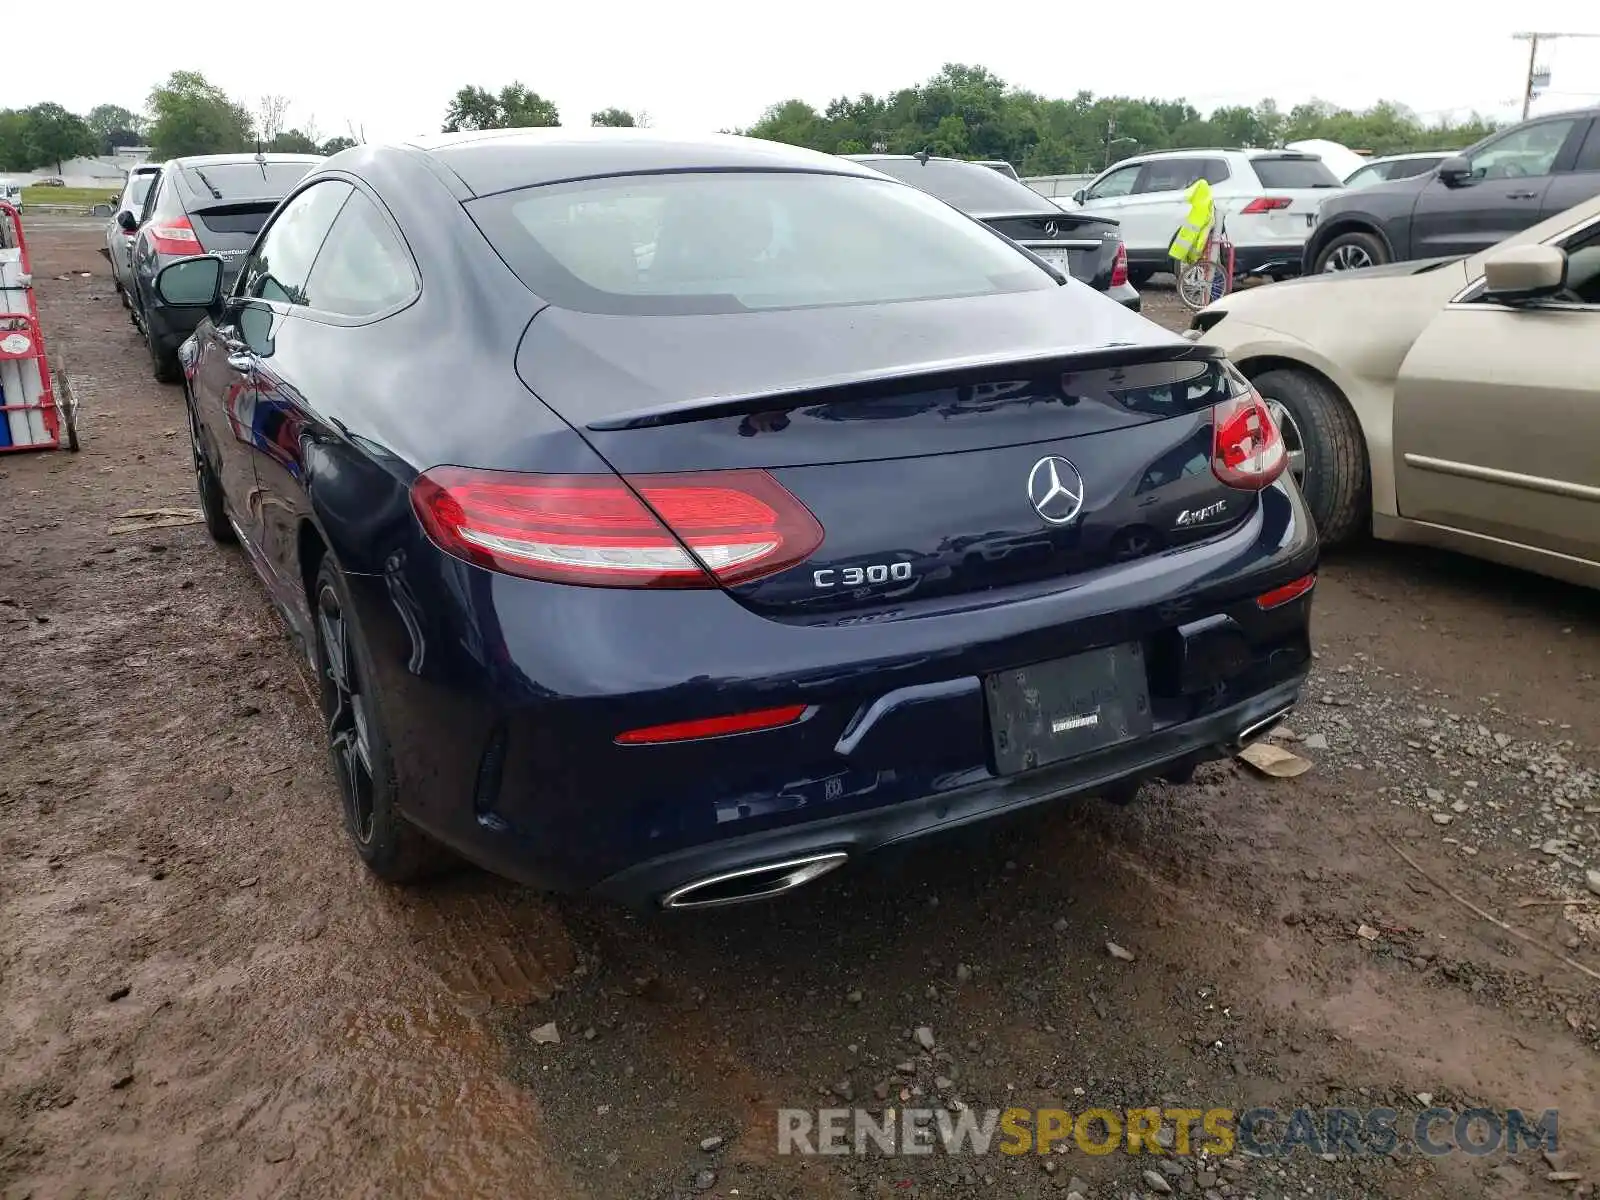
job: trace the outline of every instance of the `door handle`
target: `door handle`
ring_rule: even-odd
[[[1507,198],[1512,199],[1533,199],[1537,198],[1539,193],[1531,191],[1514,191],[1507,193]]]

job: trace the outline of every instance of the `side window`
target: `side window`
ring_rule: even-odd
[[[374,315],[409,299],[418,290],[409,255],[371,199],[358,191],[344,205],[328,234],[307,281],[305,303],[312,308],[353,317]]]
[[[1132,194],[1141,169],[1140,165],[1132,165],[1112,171],[1091,188],[1087,194],[1088,199],[1118,198]]]
[[[1184,190],[1203,175],[1203,160],[1193,159],[1158,159],[1145,163],[1136,190],[1136,194],[1179,191]]]
[[[1473,179],[1498,179],[1545,176],[1551,173],[1555,161],[1576,123],[1573,119],[1547,121],[1513,129],[1480,149],[1470,158]]]
[[[290,304],[303,304],[305,284],[316,256],[341,207],[354,189],[348,184],[335,179],[314,184],[298,194],[278,212],[256,242],[241,272],[235,295],[244,298],[259,298]]]
[[[154,215],[161,200],[162,195],[169,190],[166,172],[159,173],[147,193],[140,212],[140,225],[144,224]]]
[[[1203,178],[1213,185],[1225,182],[1231,177],[1231,171],[1226,161],[1219,159],[1205,159],[1202,164]]]
[[[1600,172],[1600,118],[1592,121],[1585,140],[1577,155],[1574,170],[1578,172]]]
[[[1346,180],[1344,186],[1348,188],[1357,188],[1383,181],[1388,177],[1384,174],[1385,167],[1379,165],[1370,165],[1359,169]]]

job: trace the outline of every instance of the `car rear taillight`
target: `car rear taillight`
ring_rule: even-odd
[[[1110,283],[1110,287],[1119,287],[1128,283],[1128,258],[1125,243],[1119,242],[1116,250]]]
[[[784,727],[800,721],[806,715],[807,705],[792,705],[723,716],[682,721],[632,730],[616,735],[614,741],[621,745],[650,745],[726,736]]]
[[[783,570],[809,557],[823,541],[823,530],[809,510],[764,470],[733,470],[671,475],[540,475],[439,466],[419,476],[412,487],[413,508],[432,539],[449,554],[487,568],[532,579],[595,586],[646,588],[707,588],[745,583]]]
[[[1285,197],[1260,197],[1253,200],[1239,211],[1244,215],[1261,214],[1290,208],[1293,199]]]
[[[1261,490],[1278,478],[1287,466],[1287,451],[1280,432],[1264,402],[1255,390],[1214,406],[1212,470],[1217,479],[1229,487],[1248,490]]]
[[[202,252],[202,246],[188,218],[180,216],[151,223],[150,231],[154,248],[158,254],[178,256],[196,255]]]

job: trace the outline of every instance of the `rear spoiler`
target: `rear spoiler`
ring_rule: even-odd
[[[817,378],[775,391],[694,398],[630,411],[588,422],[585,427],[592,432],[611,432],[678,424],[814,404],[837,402],[862,389],[894,384],[896,391],[939,384],[951,386],[981,382],[999,367],[1032,373],[1056,365],[1065,373],[1156,362],[1225,360],[1225,353],[1218,348],[1179,340],[1171,344],[1115,344],[1078,350],[1059,350],[1029,354],[991,354],[927,361],[868,372]]]

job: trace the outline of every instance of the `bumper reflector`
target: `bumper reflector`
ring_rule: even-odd
[[[1309,593],[1315,585],[1316,575],[1312,573],[1258,596],[1256,602],[1260,609],[1269,610],[1282,606]]]
[[[646,745],[695,740],[784,727],[798,722],[806,713],[808,706],[798,704],[737,714],[670,723],[628,731],[616,735],[614,741],[621,745]]]

